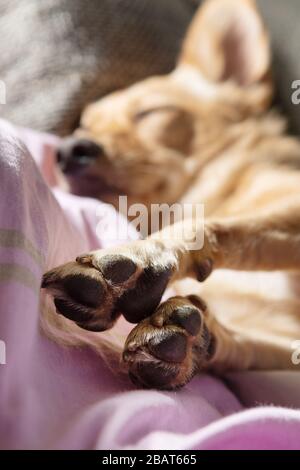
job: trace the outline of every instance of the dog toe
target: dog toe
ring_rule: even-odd
[[[155,309],[158,305],[166,288],[172,274],[172,269],[167,266],[158,268],[154,266],[151,266],[144,269],[138,278],[133,288],[125,291],[118,301],[118,307],[122,312],[125,318],[132,323],[137,323],[152,314]]]
[[[130,371],[129,376],[132,381],[136,386],[146,388],[154,388],[163,389],[167,390],[173,388],[169,385],[175,381],[179,371],[179,368],[176,366],[172,366],[167,368],[160,364],[154,363],[150,363],[142,362],[138,364],[135,372]]]
[[[47,272],[43,277],[42,286],[53,296],[56,312],[73,321],[82,328],[93,331],[102,331],[111,327],[117,318],[118,314],[114,309],[106,284],[99,272],[95,268],[88,266],[83,266],[75,262],[71,262]]]
[[[165,361],[172,362],[182,362],[186,356],[187,348],[187,339],[182,333],[170,331],[168,331],[161,337],[155,337],[149,342],[148,347],[150,352],[157,358]]]
[[[125,282],[136,272],[137,268],[136,263],[126,256],[119,254],[114,255],[106,255],[101,258],[99,263],[99,267],[105,279],[115,284],[120,284]]]
[[[93,278],[81,274],[75,275],[70,275],[64,278],[62,282],[63,286],[70,297],[76,302],[80,304],[85,305],[92,308],[96,308],[100,306],[103,301],[103,298],[105,293],[103,285],[97,280]]]
[[[199,311],[200,310],[195,307],[189,306],[181,306],[174,310],[170,318],[170,322],[179,326],[185,329],[190,335],[195,336],[199,333],[201,327],[202,321],[201,315]]]

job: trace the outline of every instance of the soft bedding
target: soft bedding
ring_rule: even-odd
[[[224,380],[205,374],[197,376],[182,390],[175,392],[136,389],[127,378],[114,373],[94,351],[88,348],[65,348],[48,339],[41,330],[39,320],[42,302],[39,288],[42,274],[46,269],[74,258],[79,253],[118,242],[114,236],[111,220],[115,220],[111,209],[107,210],[102,203],[91,199],[72,196],[56,188],[53,149],[57,141],[53,137],[15,129],[3,120],[0,124],[0,340],[6,344],[6,364],[0,364],[0,447],[4,449],[265,449],[300,449],[299,372],[253,372],[229,374]],[[137,237],[133,231],[128,231],[129,238]],[[124,332],[130,328],[122,319]],[[125,232],[127,223],[121,219]],[[98,236],[94,230],[98,223]]]

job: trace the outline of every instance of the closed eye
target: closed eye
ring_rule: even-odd
[[[178,111],[178,107],[177,107],[173,105],[162,105],[164,106],[159,106],[151,108],[146,109],[138,112],[133,116],[133,121],[136,122],[137,122],[150,115],[156,112],[171,112]]]

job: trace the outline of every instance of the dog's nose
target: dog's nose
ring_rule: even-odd
[[[64,140],[57,150],[56,155],[57,161],[61,168],[65,173],[72,173],[80,170],[85,168],[93,163],[99,157],[104,154],[103,147],[96,143],[87,139],[76,139],[71,137]]]

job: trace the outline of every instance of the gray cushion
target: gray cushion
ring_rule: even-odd
[[[193,0],[89,0],[85,2],[81,0],[2,0],[0,4],[0,79],[5,82],[7,93],[7,105],[1,105],[1,116],[21,125],[68,135],[76,125],[84,105],[111,91],[128,85],[149,75],[165,73],[172,69],[182,37],[194,11]]]

